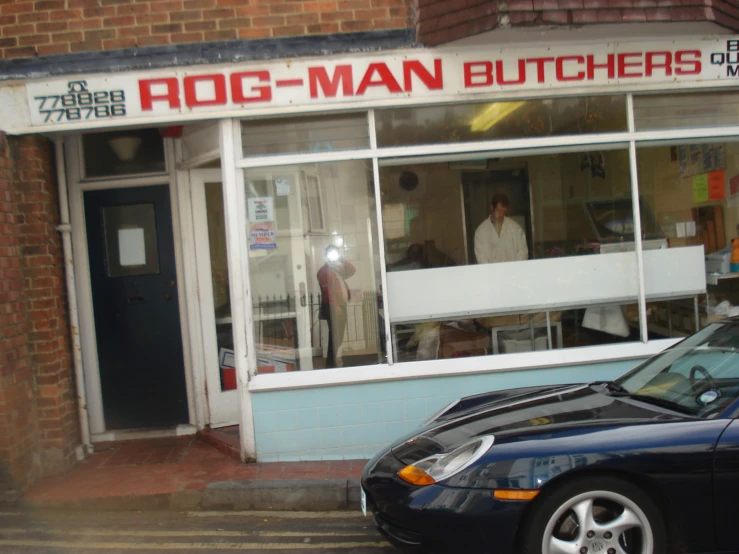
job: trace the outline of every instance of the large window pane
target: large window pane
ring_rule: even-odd
[[[376,110],[378,146],[395,146],[549,136],[576,135],[587,133],[626,131],[626,119],[625,98],[621,96],[595,96],[545,99],[541,100],[522,100],[474,104],[458,104],[439,106]]]
[[[565,310],[488,316],[479,318],[436,321],[431,320],[408,324],[399,324],[391,326],[396,359],[400,362],[528,352],[571,347],[634,341],[639,340],[638,305],[634,302],[591,306],[573,306]]]
[[[665,235],[670,249],[693,247],[706,256],[699,269],[707,271],[708,299],[701,293],[680,299],[648,304],[648,315],[650,331],[666,336],[683,336],[696,331],[695,305],[697,296],[699,326],[733,313],[732,307],[739,305],[739,273],[732,273],[730,240],[737,235],[739,220],[739,187],[735,168],[739,166],[739,144],[735,142],[693,142],[637,147],[638,171],[641,195]],[[645,276],[649,280],[658,269],[646,265]]]
[[[405,163],[402,159],[384,161],[380,175],[393,341],[399,360],[438,358],[504,353],[639,340],[637,277],[628,150],[617,148],[602,150],[584,150],[514,157]],[[650,247],[664,246],[666,241],[647,210],[642,211],[642,224]],[[420,289],[428,300],[414,297]]]
[[[357,113],[293,118],[283,118],[270,120],[248,121],[242,122],[242,133],[243,155],[246,157],[279,154],[321,152],[365,148],[369,148],[369,134],[366,112]]]
[[[381,305],[380,270],[371,164],[366,161],[350,161],[245,170],[251,279],[258,364],[260,373],[384,363],[384,344]]]
[[[402,160],[393,160],[381,168],[381,185],[388,271],[492,262],[559,257],[616,251],[633,248],[633,226],[631,222],[631,189],[627,150],[614,150],[570,152],[558,154],[443,162],[402,164]],[[476,248],[475,239],[500,232],[495,229],[492,202],[497,197],[508,204],[501,225],[509,226],[515,236],[503,243],[517,243],[505,252],[493,253],[491,241],[480,239]],[[660,235],[648,217],[643,217],[643,226]]]
[[[739,94],[732,91],[711,92],[706,91],[694,94],[675,94],[667,95],[663,93],[653,95],[635,96],[634,105],[635,126],[636,130],[686,129],[700,127],[739,125]]]

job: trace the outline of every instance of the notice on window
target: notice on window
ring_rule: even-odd
[[[272,250],[276,249],[276,234],[273,225],[270,223],[257,223],[252,225],[251,226],[249,232],[249,249],[253,251],[258,250]]]
[[[274,210],[272,197],[253,197],[248,199],[248,218],[251,223],[273,221],[274,219]]]
[[[146,264],[145,237],[143,228],[118,228],[119,258],[121,267],[134,266],[142,266]]]
[[[680,166],[680,174],[686,176],[695,175],[726,168],[726,157],[723,145],[707,144],[703,145],[687,145],[678,147],[678,154]]]
[[[729,185],[730,195],[732,198],[739,195],[739,175],[734,175],[736,176],[731,177],[729,181]]]
[[[708,190],[709,200],[719,201],[725,199],[725,173],[723,170],[708,172]]]
[[[695,203],[701,203],[709,201],[708,184],[708,177],[705,173],[703,174],[696,175],[692,177],[693,183],[693,199]]]
[[[289,179],[284,177],[276,177],[274,183],[275,181],[275,186],[276,192],[278,196],[289,196],[291,189],[291,184]]]

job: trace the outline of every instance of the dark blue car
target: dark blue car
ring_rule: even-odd
[[[443,409],[414,434],[401,439],[370,461],[363,472],[362,487],[376,527],[394,545],[411,552],[566,554],[662,554],[668,552],[739,552],[739,421],[739,319],[712,324],[611,382],[535,387],[495,392],[464,398]]]

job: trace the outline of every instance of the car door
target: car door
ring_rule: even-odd
[[[714,524],[716,535],[716,543],[719,551],[739,551],[739,532],[737,532],[737,521],[739,517],[739,422],[735,419],[728,426],[719,439],[716,448],[714,462]]]

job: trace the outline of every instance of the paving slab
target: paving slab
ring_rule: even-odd
[[[178,437],[166,440],[132,441],[97,446],[97,451],[66,475],[46,479],[32,486],[19,501],[20,505],[37,508],[87,510],[189,510],[208,509],[231,510],[279,510],[322,511],[359,509],[359,478],[367,460],[336,460],[301,462],[242,463],[226,453],[193,437]]]

